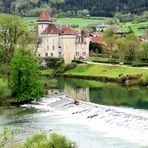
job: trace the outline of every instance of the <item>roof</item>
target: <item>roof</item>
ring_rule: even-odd
[[[48,25],[44,32],[42,33],[45,34],[59,34],[60,33],[60,29],[54,24],[48,24]]]
[[[51,16],[49,14],[47,10],[42,10],[38,19],[38,21],[48,21],[52,22],[53,21]]]
[[[103,38],[99,37],[92,37],[91,40],[92,43],[103,44],[104,44],[104,42]]]
[[[75,35],[76,34],[73,28],[69,26],[64,28],[63,27],[62,34],[65,35]]]

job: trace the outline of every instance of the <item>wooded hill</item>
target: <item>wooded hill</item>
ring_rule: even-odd
[[[148,0],[0,0],[0,12],[11,13],[13,13],[18,15],[29,16],[37,16],[41,8],[49,7],[52,8],[54,14],[61,14],[63,15],[67,13],[72,16],[76,16],[78,11],[87,10],[91,16],[113,16],[116,12],[129,13],[140,14],[144,11],[148,9]]]

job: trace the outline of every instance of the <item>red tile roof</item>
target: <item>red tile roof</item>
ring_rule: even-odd
[[[63,27],[62,34],[65,35],[75,35],[76,34],[73,28],[69,26],[64,28]]]
[[[102,39],[104,38],[98,37],[92,37],[91,40],[92,43],[103,44],[105,44],[104,40]]]
[[[60,32],[60,30],[56,25],[52,24],[48,24],[48,26],[47,27],[43,33],[44,34],[59,34]]]
[[[38,21],[51,21],[52,22],[53,21],[47,10],[42,10],[38,19]]]

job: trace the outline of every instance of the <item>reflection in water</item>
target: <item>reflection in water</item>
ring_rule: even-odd
[[[96,81],[84,80],[73,79],[65,78],[59,78],[61,79],[57,79],[55,87],[51,89],[50,87],[49,92],[50,95],[51,91],[55,93],[63,93],[68,96],[76,100],[80,100],[93,102],[93,103],[110,105],[117,106],[127,106],[131,107],[138,108],[148,109],[148,90],[147,88],[131,87],[127,87],[119,86],[118,84],[108,83],[104,83]]]

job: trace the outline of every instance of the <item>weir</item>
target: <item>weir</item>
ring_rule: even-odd
[[[40,110],[47,111],[40,115],[41,116],[51,116],[56,118],[60,118],[60,122],[64,123],[65,124],[75,124],[82,125],[86,126],[92,130],[99,133],[103,133],[104,136],[117,138],[122,139],[131,143],[136,143],[142,146],[144,146],[148,145],[148,111],[130,108],[122,107],[118,107],[102,105],[98,105],[93,103],[87,102],[79,101],[79,104],[74,104],[74,100],[64,95],[57,95],[53,96],[43,98],[38,104],[34,102],[28,105],[24,105],[21,107],[32,107],[36,108]]]

